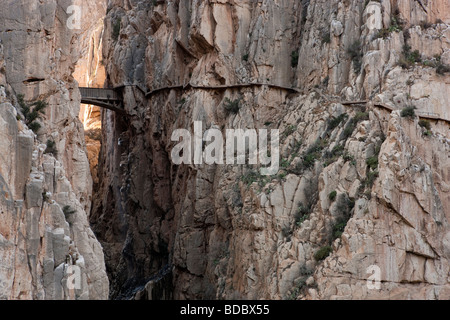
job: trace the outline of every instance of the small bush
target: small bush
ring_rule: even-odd
[[[249,54],[245,54],[245,56],[244,54],[242,58],[244,62],[245,60],[247,62],[249,59]]]
[[[367,177],[367,186],[371,189],[376,180],[379,176],[379,172],[377,171],[370,171]]]
[[[304,216],[308,215],[312,213],[312,206],[308,205],[304,205],[303,203],[300,203],[299,206],[297,213],[298,216]]]
[[[224,104],[224,109],[230,113],[236,114],[239,112],[240,108],[240,99],[232,100],[231,100],[228,98],[226,98]]]
[[[357,112],[357,114],[355,116],[354,121],[358,122],[365,121],[369,120],[370,118],[369,117],[369,113],[367,112]]]
[[[407,56],[407,60],[411,63],[421,62],[421,56],[419,51],[417,50],[415,50]]]
[[[415,111],[416,108],[413,106],[409,106],[403,109],[402,109],[401,113],[401,117],[414,118],[416,116]]]
[[[371,170],[374,170],[378,168],[378,158],[377,156],[373,156],[371,157],[366,160],[366,164],[368,165]]]
[[[332,247],[330,246],[325,246],[321,248],[314,254],[314,259],[317,261],[321,261],[325,259],[330,255],[332,251]]]
[[[343,217],[341,217],[333,224],[332,231],[332,241],[333,241],[341,237],[343,233],[348,222],[348,219]]]
[[[380,38],[385,39],[389,38],[390,34],[389,30],[388,28],[384,28],[380,30],[379,30],[375,36],[374,35],[374,39],[378,39]]]
[[[357,165],[357,161],[356,161],[355,157],[347,152],[345,153],[344,153],[343,157],[346,162],[350,162],[351,164],[351,165],[355,166]]]
[[[399,65],[404,69],[408,69],[416,63],[422,62],[420,51],[416,50],[412,52],[411,51],[411,47],[408,45],[404,45],[403,50],[403,54],[399,61]]]
[[[303,164],[306,169],[309,169],[313,167],[315,163],[316,159],[317,161],[315,154],[306,154],[303,160]]]
[[[299,60],[299,52],[297,51],[292,51],[291,54],[291,64],[292,68],[296,68],[298,64]]]
[[[241,181],[248,186],[252,185],[255,181],[256,183],[260,177],[260,175],[258,172],[254,171],[249,171],[249,172],[245,174],[241,177]]]
[[[300,227],[303,223],[304,222],[310,218],[310,215],[305,215],[303,216],[302,216],[297,219],[296,218],[296,223],[297,227]]]
[[[345,128],[342,134],[341,139],[345,140],[351,137],[356,128],[356,122],[354,121],[350,121]]]
[[[353,66],[355,73],[359,73],[361,69],[362,65],[362,63],[363,51],[361,41],[357,40],[351,44],[347,50],[347,53],[350,57],[353,63]]]
[[[28,123],[28,128],[34,132],[35,133],[37,133],[41,127],[41,124],[37,122],[33,122],[29,124]]]
[[[422,119],[419,121],[419,125],[424,128],[428,130],[431,130],[431,125],[430,121]]]
[[[398,32],[402,31],[403,28],[399,21],[396,17],[391,17],[391,26],[390,24],[389,28],[384,28],[382,29],[376,34],[375,39],[381,38],[385,39],[389,38],[390,34],[394,32]]]
[[[65,206],[64,206],[62,210],[67,221],[68,220],[72,217],[72,215],[76,213],[76,211],[71,208],[71,207],[67,205]]]
[[[57,150],[55,141],[51,140],[47,140],[46,146],[47,145],[46,149],[44,153],[47,154],[51,154],[55,156],[56,157],[58,153],[58,150]]]
[[[356,128],[358,123],[365,120],[369,120],[369,113],[367,112],[357,112],[357,113],[347,124],[341,136],[342,141],[343,140],[347,140],[352,135]]]
[[[45,108],[48,106],[46,102],[39,100],[31,104],[27,104],[24,100],[24,95],[20,94],[17,97],[18,101],[21,111],[24,116],[26,125],[35,133],[42,127],[37,121],[41,116],[41,115],[45,114]]]
[[[333,117],[332,119],[328,121],[327,131],[330,132],[332,131],[342,123],[348,116],[347,114],[343,113],[337,117]]]
[[[44,191],[42,194],[43,201],[45,202],[49,202],[50,198],[47,191]]]
[[[332,191],[329,195],[328,197],[330,201],[333,201],[331,202],[335,201],[335,200],[337,196],[337,191]]]
[[[436,73],[440,75],[444,75],[445,73],[449,73],[450,71],[450,66],[445,65],[441,63],[438,63],[437,67],[436,68]]]
[[[425,21],[421,21],[419,24],[421,28],[425,30],[430,28],[434,25],[432,23]]]
[[[286,138],[293,134],[297,130],[297,126],[293,125],[289,125],[283,133],[283,137]]]
[[[304,205],[303,203],[299,203],[299,206],[297,211],[295,215],[295,224],[299,227],[301,226],[303,222],[309,219],[313,209],[312,205]]]
[[[338,198],[337,200],[336,207],[337,212],[343,217],[348,220],[350,218],[352,209],[354,208],[354,201],[351,199],[345,194],[341,194]]]

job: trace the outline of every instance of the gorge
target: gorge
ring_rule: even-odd
[[[446,0],[342,0],[176,0],[172,1],[154,0],[2,0],[0,7],[0,300],[123,299],[153,300],[256,299],[328,300],[349,299],[450,299],[450,102],[450,6]],[[228,130],[279,131],[279,171],[264,176],[260,164],[174,163],[172,153],[179,141],[171,137],[179,129],[195,134],[196,123],[225,137]],[[116,109],[83,104],[92,101],[83,88],[105,89],[106,100],[121,101]],[[71,267],[80,269],[79,287],[68,286]],[[377,288],[367,284],[373,275],[379,276]]]

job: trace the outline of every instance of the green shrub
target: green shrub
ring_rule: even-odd
[[[327,131],[330,132],[332,131],[342,123],[348,116],[345,112],[337,117],[333,117],[332,119],[328,120]]]
[[[316,155],[314,154],[306,154],[304,158],[303,159],[303,165],[305,169],[309,169],[313,167],[315,163],[316,159]]]
[[[421,21],[419,24],[421,28],[425,30],[430,28],[434,25],[432,23],[425,21]]]
[[[408,54],[407,56],[407,60],[412,64],[417,62],[421,62],[421,56],[419,51],[417,50],[416,50]]]
[[[403,28],[398,19],[394,16],[392,17],[391,18],[391,24],[388,28],[384,28],[379,31],[378,32],[375,37],[375,39],[381,38],[385,39],[389,38],[390,34],[394,32],[398,32],[402,31]]]
[[[344,146],[339,144],[334,147],[331,152],[326,152],[325,154],[325,158],[327,159],[324,164],[324,167],[326,167],[338,160],[338,158],[344,154],[344,150],[345,150]]]
[[[342,134],[341,139],[346,140],[352,135],[356,128],[356,122],[354,121],[350,121],[345,128]]]
[[[373,157],[369,157],[366,161],[367,164],[371,170],[373,170],[377,169],[379,161],[378,160],[378,156],[371,156]]]
[[[320,140],[318,140],[311,146],[310,146],[306,152],[303,157],[303,168],[305,169],[309,169],[313,167],[320,154],[323,148],[321,144]]]
[[[26,125],[35,133],[42,127],[37,121],[41,116],[41,115],[45,114],[45,108],[48,106],[46,102],[39,100],[31,104],[27,104],[24,100],[24,95],[20,93],[17,97],[18,101],[21,111],[24,116]]]
[[[440,75],[444,75],[445,73],[449,73],[450,71],[450,66],[445,65],[441,63],[438,63],[436,69],[436,73]]]
[[[248,186],[252,185],[255,181],[256,183],[260,177],[260,175],[258,172],[254,171],[249,171],[241,177],[241,181]]]
[[[245,54],[245,56],[244,54],[242,58],[244,62],[245,60],[247,62],[249,58],[249,54]]]
[[[357,40],[351,44],[347,50],[347,54],[349,55],[353,63],[353,66],[355,73],[359,73],[361,69],[362,65],[363,51],[361,41]]]
[[[355,130],[357,126],[357,125],[360,121],[369,120],[369,113],[367,112],[357,112],[357,113],[347,124],[341,136],[341,140],[347,140],[352,135]]]
[[[337,194],[337,190],[336,192],[335,190],[331,192],[328,196],[329,200],[333,201],[331,202],[335,201]]]
[[[343,233],[348,222],[348,219],[343,217],[341,217],[333,224],[332,231],[332,241],[333,241],[341,237]]]
[[[370,118],[369,117],[369,113],[367,112],[357,112],[354,118],[354,121],[358,122],[365,121],[369,120]]]
[[[69,221],[69,217],[70,219],[72,215],[76,213],[76,211],[71,208],[71,207],[67,205],[65,206],[64,206],[62,210],[67,221],[68,219]]]
[[[49,202],[50,198],[47,191],[44,191],[42,194],[43,201],[45,202]]]
[[[240,99],[232,100],[228,99],[230,98],[225,98],[224,106],[225,110],[229,112],[230,113],[236,114],[239,112],[240,108]]]
[[[325,259],[331,254],[332,250],[333,250],[331,246],[325,246],[321,248],[314,254],[315,261],[321,261]]]
[[[297,211],[295,217],[295,224],[299,227],[301,226],[303,222],[309,219],[313,209],[311,205],[305,205],[302,203],[300,203]]]
[[[289,125],[283,133],[283,137],[286,138],[293,134],[297,130],[297,126],[293,125]]]
[[[311,214],[312,210],[312,206],[308,205],[304,205],[303,203],[300,203],[298,208],[297,215],[300,216],[305,216]]]
[[[291,54],[291,64],[292,68],[296,68],[298,64],[299,60],[299,52],[297,51],[292,51]]]
[[[419,121],[419,125],[424,128],[428,130],[431,130],[431,125],[430,121],[422,119]]]
[[[350,218],[352,209],[354,208],[354,204],[355,204],[354,200],[349,198],[346,194],[341,194],[338,198],[336,204],[336,211],[343,217],[348,220]]]
[[[378,39],[380,38],[385,39],[389,38],[389,37],[391,33],[388,28],[384,28],[380,30],[379,30],[375,36],[374,35],[374,39]]]
[[[310,217],[310,215],[306,215],[304,216],[303,216],[297,219],[296,222],[297,227],[300,227],[303,223],[305,221],[309,219]]]
[[[367,186],[371,189],[373,186],[373,185],[378,177],[379,176],[379,172],[377,171],[371,171],[370,173],[369,171],[367,178],[367,183],[366,181]]]
[[[52,154],[56,157],[58,153],[58,151],[56,147],[56,143],[52,140],[48,139],[46,145],[47,146],[45,152],[43,153],[48,154]]]
[[[28,123],[28,128],[34,132],[35,133],[37,133],[41,127],[41,125],[37,122],[33,122],[29,124]]]
[[[333,157],[336,156],[341,156],[343,153],[345,149],[344,145],[338,144],[340,145],[336,145],[332,150],[331,154]]]
[[[414,64],[422,61],[420,52],[417,50],[411,52],[411,47],[408,45],[404,45],[403,48],[403,52],[402,56],[399,61],[399,65],[404,69],[407,69],[414,65]]]
[[[413,106],[409,106],[403,109],[402,109],[401,113],[401,117],[414,118],[416,116],[415,111],[416,108]]]

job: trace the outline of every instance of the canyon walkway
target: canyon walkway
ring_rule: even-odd
[[[111,110],[116,112],[125,113],[123,102],[123,89],[126,85],[114,88],[93,88],[79,87],[82,99],[80,103],[94,105]],[[264,83],[251,83],[231,85],[207,86],[201,86],[188,83],[185,85],[180,85],[168,86],[150,90],[145,90],[138,86],[132,86],[138,88],[145,94],[146,98],[150,98],[152,95],[165,90],[172,90],[177,89],[186,90],[191,89],[214,90],[221,90],[259,86],[257,87],[268,86],[266,87],[286,90],[295,93],[300,93],[299,89]],[[443,119],[439,114],[424,112],[419,112],[417,115],[421,118],[430,120],[441,121],[448,123],[450,123],[449,119]],[[339,102],[346,106],[359,105],[365,105],[370,101],[366,100],[356,101]],[[374,103],[374,106],[380,108],[385,109],[392,112],[395,109],[385,104]]]
[[[121,90],[115,89],[93,88],[80,87],[79,89],[81,94],[81,103],[84,104],[94,105],[114,111],[124,113],[123,98]]]

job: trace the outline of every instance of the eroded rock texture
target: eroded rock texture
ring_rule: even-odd
[[[447,1],[324,1],[110,1],[105,25],[104,54],[109,86],[127,85],[124,95],[128,119],[110,112],[103,112],[103,139],[99,167],[100,186],[95,195],[91,222],[104,247],[113,298],[131,297],[139,290],[138,297],[194,299],[211,298],[321,299],[412,298],[449,299],[450,215],[449,105],[450,75],[441,69],[450,63],[450,14]],[[178,127],[193,131],[193,121],[201,121],[204,128],[278,128],[281,132],[281,170],[276,176],[262,177],[255,166],[173,165],[170,159],[172,131]],[[368,290],[368,266],[381,268],[381,290]],[[212,86],[263,83],[298,89],[298,93],[270,86],[249,86],[244,88],[216,89]],[[415,114],[431,118],[429,128],[417,117],[409,118],[400,116],[402,108],[416,106]],[[227,98],[240,101],[237,114],[226,110]],[[166,88],[146,97],[144,91]],[[185,90],[168,87],[192,84]],[[359,100],[363,103],[350,105],[343,102]]]
[[[0,63],[1,67],[0,88],[0,299],[108,299],[109,284],[105,269],[102,248],[90,228],[88,219],[92,198],[92,182],[86,150],[82,125],[78,118],[80,97],[77,84],[72,76],[79,55],[78,43],[93,26],[87,22],[78,30],[70,30],[66,23],[70,15],[66,13],[69,5],[76,4],[85,10],[83,14],[87,21],[98,19],[95,15],[100,1],[60,1],[4,0],[0,6]],[[17,98],[23,94],[26,105],[38,101],[45,101],[48,105],[33,123],[39,123],[40,127],[34,124],[33,133],[29,114],[23,110]],[[71,282],[75,265],[81,271],[79,281]]]

